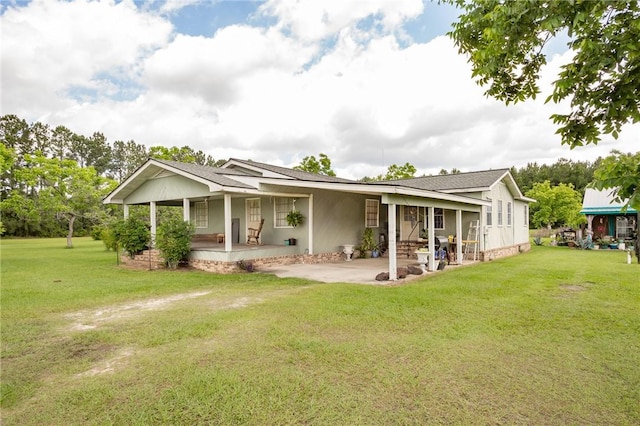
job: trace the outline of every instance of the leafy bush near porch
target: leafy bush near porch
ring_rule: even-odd
[[[150,232],[148,224],[134,217],[129,217],[128,219],[119,221],[114,223],[111,228],[116,240],[119,244],[129,255],[132,259],[137,254],[148,247],[150,239]]]
[[[159,226],[157,232],[155,246],[160,250],[161,254],[169,268],[173,269],[177,268],[179,262],[187,257],[191,248],[191,241],[195,231],[193,224],[180,218],[170,218]]]

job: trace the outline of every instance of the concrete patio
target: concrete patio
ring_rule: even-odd
[[[405,278],[394,281],[375,281],[376,274],[389,271],[388,258],[377,258],[373,259],[355,259],[349,262],[344,261],[335,263],[278,265],[270,267],[261,268],[259,272],[270,273],[282,278],[286,277],[301,278],[329,283],[341,282],[377,285],[394,285],[429,276],[462,266],[452,264],[445,267],[444,271],[425,272],[421,275],[409,275]],[[397,267],[405,267],[409,265],[419,266],[416,259],[404,259],[397,260]],[[464,267],[478,262],[466,261]]]

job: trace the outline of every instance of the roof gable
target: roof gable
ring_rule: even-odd
[[[211,191],[219,190],[223,188],[252,189],[256,188],[233,179],[227,176],[236,174],[237,172],[211,167],[173,161],[150,158],[108,195],[104,199],[103,203],[121,202],[139,188],[148,180],[175,175],[180,175],[201,183],[208,186]]]
[[[252,188],[251,186],[233,179],[227,176],[246,176],[248,175],[237,170],[230,170],[201,165],[190,163],[185,163],[174,161],[153,159],[156,161],[172,168],[177,169],[190,175],[201,178],[225,187]]]

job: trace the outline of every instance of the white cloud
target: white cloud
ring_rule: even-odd
[[[253,159],[288,166],[296,165],[306,155],[328,154],[338,175],[353,178],[382,174],[390,164],[413,163],[420,173],[437,173],[441,168],[468,170],[522,166],[530,162],[551,163],[560,157],[590,161],[616,147],[624,151],[637,150],[638,126],[627,126],[618,142],[604,140],[599,146],[570,150],[562,145],[548,117],[567,105],[543,104],[560,65],[568,60],[568,54],[554,56],[542,74],[540,99],[508,107],[483,95],[483,89],[470,80],[471,68],[446,36],[427,43],[406,45],[399,41],[402,22],[422,13],[421,1],[299,2],[272,1],[261,5],[261,12],[277,18],[277,24],[267,27],[233,25],[219,29],[211,38],[172,33],[173,27],[167,19],[138,8],[132,3],[37,0],[24,7],[8,8],[2,15],[2,113],[14,113],[30,121],[45,121],[52,125],[62,124],[79,133],[103,132],[110,141],[131,139],[146,145],[187,146],[203,150],[217,159],[233,157]],[[377,20],[375,28],[359,25],[364,18]],[[69,88],[82,88],[71,97]],[[122,86],[121,80],[137,87]]]
[[[65,97],[68,91],[75,89],[97,91],[102,95],[113,95],[114,87],[105,82],[105,75],[112,75],[126,79],[135,79],[140,58],[149,51],[165,44],[172,30],[171,23],[154,16],[139,12],[131,1],[124,1],[116,4],[112,1],[91,2],[87,1],[61,2],[50,0],[36,0],[25,6],[7,9],[1,17],[3,37],[2,50],[2,67],[3,109],[31,117],[35,114],[47,115],[48,111],[68,108],[72,101]]]
[[[334,35],[343,29],[355,25],[364,19],[369,17],[381,25],[385,31],[390,32],[398,29],[399,25],[407,19],[417,16],[423,11],[423,4],[421,0],[400,0],[392,1],[384,0],[350,1],[337,0],[315,1],[271,0],[260,7],[260,12],[266,15],[275,16],[278,20],[277,28],[289,32],[295,37],[308,42],[317,41]]]
[[[201,2],[201,0],[166,0],[159,9],[162,14],[171,14],[176,12],[182,9]]]

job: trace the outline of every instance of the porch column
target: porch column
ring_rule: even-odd
[[[184,198],[183,201],[183,219],[185,222],[189,222],[190,220],[190,202],[188,198]]]
[[[433,271],[437,268],[435,265],[435,246],[436,248],[435,239],[435,233],[434,229],[435,225],[435,211],[434,207],[428,207],[428,221],[429,225],[428,232],[429,250],[429,254],[428,271]]]
[[[129,218],[129,205],[127,204],[123,204],[124,214],[124,218],[125,220]]]
[[[592,228],[592,224],[594,217],[594,215],[586,215],[586,216],[588,223],[588,228],[587,226],[588,231],[593,232]]]
[[[456,248],[456,257],[458,265],[462,265],[463,261],[462,240],[463,240],[462,233],[462,212],[459,208],[456,212],[456,242],[457,240]]]
[[[310,194],[308,203],[309,207],[308,218],[308,237],[309,243],[308,250],[308,254],[313,255],[314,251],[313,249],[314,243],[313,237],[314,235],[313,230],[314,218],[313,214],[314,210],[313,200],[313,194]]]
[[[389,280],[393,281],[397,280],[397,256],[396,233],[396,204],[388,204],[388,212],[389,232],[388,239],[389,261]]]
[[[231,195],[225,192],[224,197],[224,222],[225,244],[225,252],[232,252],[232,228],[231,205]]]
[[[150,229],[151,235],[151,245],[153,246],[155,245],[156,229],[157,228],[156,223],[156,202],[151,200],[150,205],[150,219],[151,231]]]

